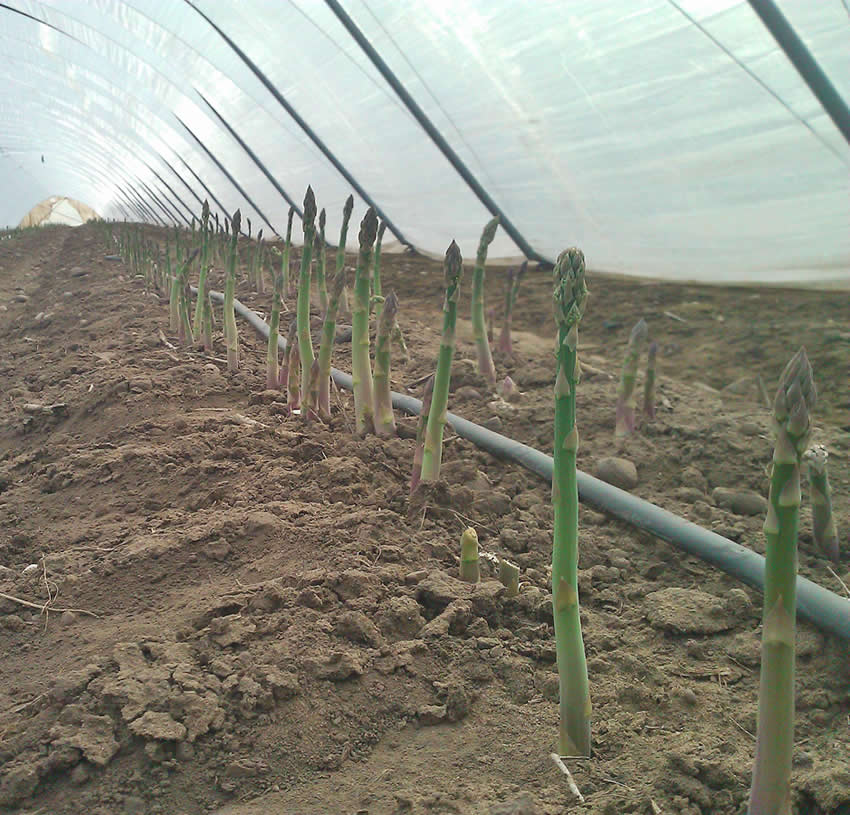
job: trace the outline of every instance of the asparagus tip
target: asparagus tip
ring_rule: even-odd
[[[344,217],[349,218],[353,210],[354,200],[353,195],[349,195],[345,202],[343,211]]]
[[[634,326],[630,334],[629,342],[632,344],[642,341],[648,336],[648,327],[644,318],[641,318]]]
[[[322,208],[319,214],[318,220],[320,229],[324,230],[326,222],[326,213],[325,208]]]
[[[447,284],[456,284],[459,280],[462,274],[462,264],[463,262],[461,252],[456,242],[453,239],[446,252],[444,263],[444,271]]]
[[[315,196],[311,186],[308,184],[304,199],[302,220],[305,230],[312,228],[316,215],[317,210]]]
[[[361,249],[370,249],[375,243],[378,226],[377,216],[373,207],[369,207],[362,220],[359,235],[359,240]]]

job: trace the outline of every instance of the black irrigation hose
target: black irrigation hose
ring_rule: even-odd
[[[628,523],[652,534],[738,578],[750,586],[763,590],[765,562],[762,556],[724,537],[683,519],[668,511],[598,479],[578,471],[578,486],[581,499]],[[553,458],[528,446],[487,429],[449,412],[448,421],[457,434],[498,457],[512,460],[551,482],[553,471]],[[850,601],[803,577],[797,576],[797,608],[800,615],[822,629],[850,641]],[[268,339],[269,326],[252,310],[235,299],[235,311]],[[422,402],[410,396],[393,392],[392,397],[393,406],[411,414],[418,415]],[[332,368],[332,378],[339,387],[352,390],[352,376]],[[223,302],[223,294],[211,291],[210,296],[217,302]],[[279,347],[285,348],[285,338],[279,337]]]

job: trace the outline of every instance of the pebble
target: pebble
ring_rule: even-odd
[[[60,621],[63,626],[69,626],[73,624],[77,621],[77,616],[74,612],[66,611],[61,614]]]
[[[30,564],[23,569],[22,574],[26,576],[37,573],[39,570],[39,565],[34,563]]]
[[[12,297],[12,302],[24,303],[28,301],[29,297],[24,294],[17,294]]]
[[[482,398],[481,393],[476,389],[471,386],[466,385],[458,388],[454,393],[455,397],[460,400],[480,401]]]
[[[495,432],[502,430],[503,424],[501,418],[498,416],[491,416],[482,422],[482,426]]]
[[[73,770],[70,775],[70,781],[73,786],[81,786],[89,780],[90,774],[88,767],[85,763],[79,763]]]
[[[764,496],[751,490],[716,487],[712,493],[712,498],[717,506],[731,510],[734,514],[755,516],[764,514],[767,509],[767,502]]]
[[[608,483],[625,490],[630,490],[636,487],[639,483],[637,471],[633,462],[627,459],[615,457],[606,457],[597,461],[594,470],[596,477]]]

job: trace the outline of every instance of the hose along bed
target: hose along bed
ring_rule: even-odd
[[[762,556],[720,535],[705,529],[653,504],[580,471],[577,475],[580,499],[608,513],[714,565],[748,585],[763,590],[765,561]],[[533,448],[487,429],[449,412],[448,420],[457,434],[497,457],[513,461],[551,482],[554,462],[551,457]],[[803,577],[797,576],[797,609],[799,614],[822,629],[850,641],[850,601]],[[259,333],[268,338],[269,326],[254,312],[236,299],[234,310]],[[410,396],[392,392],[393,407],[417,416],[421,408],[421,401]],[[352,376],[332,368],[332,378],[338,387],[352,390]],[[211,298],[219,303],[223,302],[223,294],[210,291]],[[285,339],[279,336],[279,347],[286,349]]]

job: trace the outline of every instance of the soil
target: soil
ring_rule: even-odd
[[[168,329],[168,306],[122,263],[109,259],[102,226],[26,230],[0,242],[0,592],[0,811],[57,815],[349,813],[353,815],[467,813],[730,815],[745,809],[753,756],[758,681],[761,596],[735,579],[589,506],[580,507],[582,617],[593,699],[593,758],[568,763],[583,804],[549,757],[556,744],[558,713],[549,574],[552,534],[549,486],[448,432],[442,483],[417,507],[407,500],[415,419],[399,416],[400,438],[355,437],[351,394],[337,393],[333,420],[321,426],[287,414],[282,395],[264,390],[265,342],[240,323],[243,363],[238,375],[227,375],[220,335],[212,355],[180,348]],[[800,572],[835,592],[850,581],[850,375],[850,310],[844,293],[697,286],[618,279],[588,273],[591,293],[580,339],[584,376],[578,395],[581,470],[629,479],[626,458],[637,468],[633,493],[763,553],[762,513],[772,441],[757,376],[772,390],[788,358],[805,343],[820,390],[813,441],[827,445],[843,561],[830,565],[813,545],[807,489],[801,514]],[[794,813],[850,813],[850,662],[846,643],[799,622]],[[476,371],[468,319],[461,322],[450,410],[551,453],[553,325],[549,274],[532,269],[524,282],[514,318],[515,359],[496,358],[500,377],[510,372],[523,394],[515,403],[493,397]],[[412,255],[384,255],[384,291],[397,290],[410,359],[394,358],[393,387],[417,395],[436,358],[442,278],[438,264]],[[621,445],[612,439],[618,374],[629,330],[643,316],[659,346],[658,414]],[[520,596],[509,598],[485,559],[479,585],[457,580],[460,533],[475,526],[484,552],[513,560],[522,567]],[[242,283],[236,296],[263,313],[269,302]],[[502,303],[503,270],[491,270],[489,301]],[[341,341],[333,362],[350,371],[350,344]],[[460,313],[468,315],[468,278]]]

